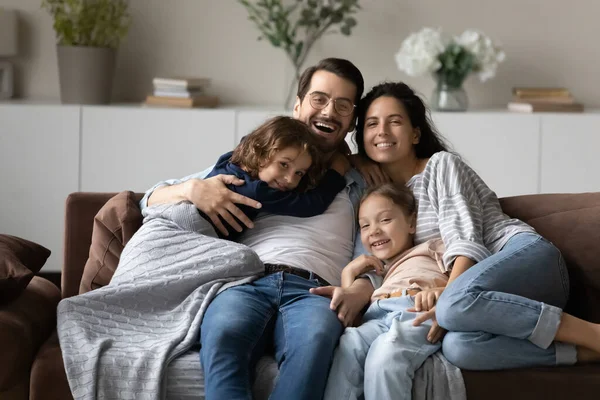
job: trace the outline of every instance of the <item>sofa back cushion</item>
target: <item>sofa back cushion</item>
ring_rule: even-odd
[[[578,317],[595,322],[600,322],[600,193],[583,193],[581,194],[549,194],[520,196],[500,199],[504,212],[511,216],[518,218],[530,224],[543,236],[552,242],[561,250],[569,271],[570,285],[570,299],[565,310]]]
[[[51,253],[48,249],[33,242],[10,235],[0,234],[0,304],[5,304],[17,298],[25,289],[34,276],[43,266]]]
[[[124,191],[109,199],[99,211],[94,218],[91,242],[89,249],[89,256],[84,268],[79,289],[80,294],[102,287],[109,283],[117,267],[122,250],[129,240],[142,224],[142,216],[138,204],[140,196],[130,191]]]

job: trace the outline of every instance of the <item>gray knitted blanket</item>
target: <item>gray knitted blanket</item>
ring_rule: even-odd
[[[58,333],[69,384],[75,399],[159,399],[166,397],[167,366],[177,357],[198,343],[201,321],[208,304],[217,293],[231,286],[251,281],[264,272],[264,266],[256,254],[246,246],[217,238],[211,225],[200,216],[194,206],[186,202],[175,205],[164,205],[147,208],[144,223],[122,252],[118,268],[108,286],[77,296],[62,300],[58,307]]]

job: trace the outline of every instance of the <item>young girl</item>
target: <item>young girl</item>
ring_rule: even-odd
[[[327,209],[337,195],[346,185],[344,176],[350,165],[342,155],[334,156],[331,168],[324,172],[324,155],[319,148],[308,126],[301,121],[288,117],[280,116],[268,120],[243,139],[233,152],[229,152],[221,156],[207,178],[221,174],[234,175],[246,182],[239,186],[231,184],[228,188],[238,193],[256,200],[262,204],[260,211],[276,214],[300,217],[309,217],[321,214]],[[240,208],[252,221],[260,210],[239,204]],[[226,221],[222,221],[228,231],[240,235]],[[233,240],[231,233],[228,238]],[[213,220],[213,227],[217,230]]]
[[[324,399],[359,399],[364,391],[365,399],[410,399],[414,373],[428,357],[440,348],[443,331],[432,320],[417,326],[412,325],[418,311],[426,311],[433,307],[448,279],[448,274],[442,263],[443,242],[438,239],[424,242],[413,248],[413,237],[416,225],[416,208],[414,198],[410,190],[402,185],[390,183],[371,188],[363,195],[359,210],[359,225],[362,243],[371,256],[360,256],[345,267],[342,273],[342,287],[349,287],[357,276],[374,269],[385,277],[382,286],[373,293],[370,306],[364,316],[362,325],[356,328],[347,328],[341,338],[335,354]]]

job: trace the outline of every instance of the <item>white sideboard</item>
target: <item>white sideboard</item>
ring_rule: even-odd
[[[275,109],[226,108],[211,110],[201,109],[189,110],[142,107],[138,105],[108,106],[71,106],[13,103],[0,103],[0,182],[2,189],[2,207],[0,211],[0,232],[20,236],[37,242],[52,250],[52,256],[44,267],[45,271],[60,271],[63,256],[64,202],[69,193],[77,191],[143,191],[160,180],[182,177],[210,166],[219,155],[233,148],[238,140],[270,116],[290,113]],[[596,156],[600,148],[600,113],[570,114],[516,114],[503,111],[482,111],[462,113],[433,113],[433,120],[456,152],[460,153],[500,197],[536,193],[600,191],[600,157]]]

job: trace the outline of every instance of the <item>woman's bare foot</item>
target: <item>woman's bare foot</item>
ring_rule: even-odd
[[[579,346],[576,347],[577,353],[577,363],[587,363],[600,362],[600,353],[585,347]]]
[[[554,339],[558,341],[574,344],[578,346],[584,347],[597,353],[600,353],[600,325],[583,320],[563,312],[558,330]]]

